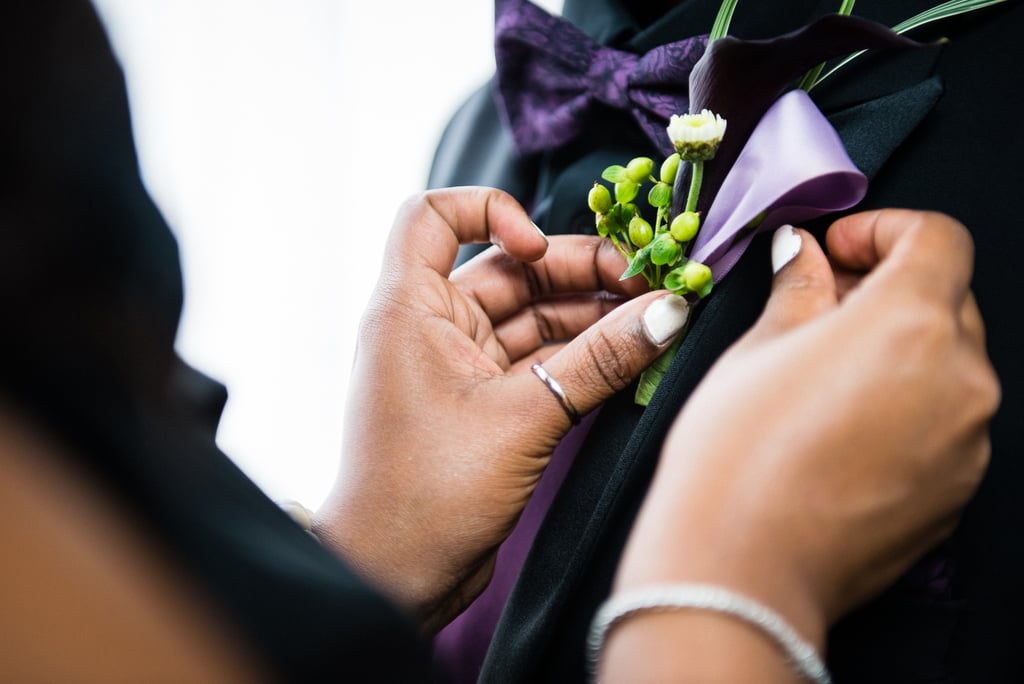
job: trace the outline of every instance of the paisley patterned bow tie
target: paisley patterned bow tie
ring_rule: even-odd
[[[668,154],[672,149],[664,129],[670,116],[688,112],[688,82],[690,71],[704,53],[707,37],[699,36],[655,48],[641,55],[602,46],[564,19],[552,15],[526,0],[496,0],[495,48],[499,104],[513,133],[518,153],[527,154],[564,145],[582,132],[588,112],[601,105],[629,111],[660,152]]]

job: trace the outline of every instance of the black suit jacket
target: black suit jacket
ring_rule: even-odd
[[[999,7],[945,21],[914,34],[921,40],[947,36],[952,40],[942,48],[865,57],[813,92],[819,105],[837,128],[855,162],[872,178],[868,195],[856,209],[893,206],[940,210],[967,224],[976,242],[975,290],[988,330],[988,347],[1003,386],[1003,403],[992,425],[993,456],[989,472],[955,535],[886,593],[838,623],[830,633],[828,659],[837,682],[1024,682],[1024,665],[1018,663],[1016,617],[1024,611],[1024,521],[1018,491],[1024,489],[1024,467],[1018,455],[1024,446],[1024,374],[1019,353],[1022,326],[1016,299],[1024,289],[1018,258],[1024,245],[1016,196],[1024,139],[1015,129],[1024,99],[1019,38],[1024,30],[1024,5],[1010,1]],[[481,681],[584,681],[584,638],[591,617],[608,592],[620,552],[650,480],[664,435],[682,404],[719,354],[754,322],[767,296],[771,277],[766,238],[761,237],[699,310],[671,368],[646,411],[632,403],[632,388],[609,401],[553,503],[504,612],[484,666]],[[546,233],[593,232],[584,194],[605,166],[642,154],[658,157],[627,115],[606,109],[593,117],[582,140],[548,153],[517,159],[497,113],[490,83],[457,111],[439,145],[429,185],[484,184],[505,188],[525,203]],[[564,15],[602,42],[642,52],[658,44],[709,30],[719,2],[688,0],[653,25],[642,28],[613,0],[586,3],[567,0]],[[835,11],[835,2],[791,0],[738,4],[731,33],[748,39],[790,31],[821,12]],[[854,13],[892,25],[934,4],[929,0],[861,0]],[[828,220],[808,225],[820,238]]]

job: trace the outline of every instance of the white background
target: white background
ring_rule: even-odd
[[[358,317],[372,289],[382,257],[380,249],[400,200],[422,189],[436,141],[455,106],[493,73],[493,6],[489,0],[434,0],[427,2],[355,2],[348,0],[95,0],[127,74],[135,132],[146,184],[177,235],[182,251],[187,298],[177,346],[187,361],[228,385],[230,397],[217,439],[223,449],[273,498],[296,498],[312,508],[321,502],[334,478],[340,451],[344,403]],[[555,12],[561,0],[537,2]]]

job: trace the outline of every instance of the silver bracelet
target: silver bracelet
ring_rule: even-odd
[[[692,609],[708,610],[734,616],[758,628],[776,642],[800,676],[816,684],[831,684],[831,677],[814,647],[800,637],[784,619],[766,606],[748,597],[716,585],[698,584],[671,584],[650,586],[612,597],[603,604],[592,622],[588,642],[588,655],[592,671],[596,677],[599,657],[609,630],[625,618],[641,612],[665,612]]]

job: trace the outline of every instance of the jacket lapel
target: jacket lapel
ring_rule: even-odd
[[[933,76],[910,87],[840,111],[828,117],[838,133],[856,166],[871,179],[875,177],[889,158],[916,128],[938,101],[943,91],[941,79],[937,76]]]

